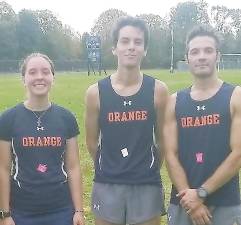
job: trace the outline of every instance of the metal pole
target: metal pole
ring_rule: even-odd
[[[174,67],[173,69],[174,64],[173,66],[174,62],[173,63],[174,59],[174,39],[173,24],[171,27],[171,62],[170,69],[170,73],[173,73],[174,71]]]

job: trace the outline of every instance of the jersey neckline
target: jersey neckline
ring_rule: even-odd
[[[214,94],[206,99],[200,100],[196,100],[191,97],[191,90],[192,86],[191,85],[188,89],[188,95],[191,100],[191,101],[199,103],[204,102],[210,101],[215,98],[215,97],[219,95],[220,92],[223,88],[226,83],[226,82],[223,81],[222,84]]]
[[[109,83],[112,90],[115,95],[120,97],[123,98],[127,99],[128,98],[132,98],[139,95],[141,92],[143,88],[144,84],[144,79],[146,75],[144,73],[142,76],[142,79],[140,87],[136,92],[137,93],[135,93],[131,95],[128,95],[124,96],[126,95],[121,95],[116,92],[112,85],[111,79],[111,75],[108,77]]]

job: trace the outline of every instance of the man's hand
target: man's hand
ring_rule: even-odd
[[[12,217],[7,217],[7,218],[0,220],[0,225],[15,225],[14,221],[13,221]]]
[[[200,206],[193,211],[192,212],[192,213],[187,212],[189,215],[192,221],[193,225],[210,225],[211,223],[212,216],[209,209],[203,204],[201,204]]]
[[[85,225],[85,220],[83,212],[75,212],[73,219],[73,225]]]
[[[190,213],[196,209],[202,204],[203,204],[203,200],[202,199],[198,197],[196,189],[185,189],[177,194],[178,197],[180,197],[180,203],[183,208]]]

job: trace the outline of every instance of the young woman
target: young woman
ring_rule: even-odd
[[[82,194],[82,180],[80,171],[79,156],[77,137],[79,130],[75,117],[66,109],[50,102],[49,95],[54,79],[54,67],[52,61],[45,55],[39,53],[35,53],[30,55],[25,59],[21,68],[23,82],[26,89],[27,97],[25,101],[6,111],[0,116],[0,219],[0,224],[9,225],[84,225]]]

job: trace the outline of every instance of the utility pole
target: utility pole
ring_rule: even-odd
[[[174,38],[173,23],[171,26],[171,62],[170,69],[170,73],[173,73],[174,71]]]

